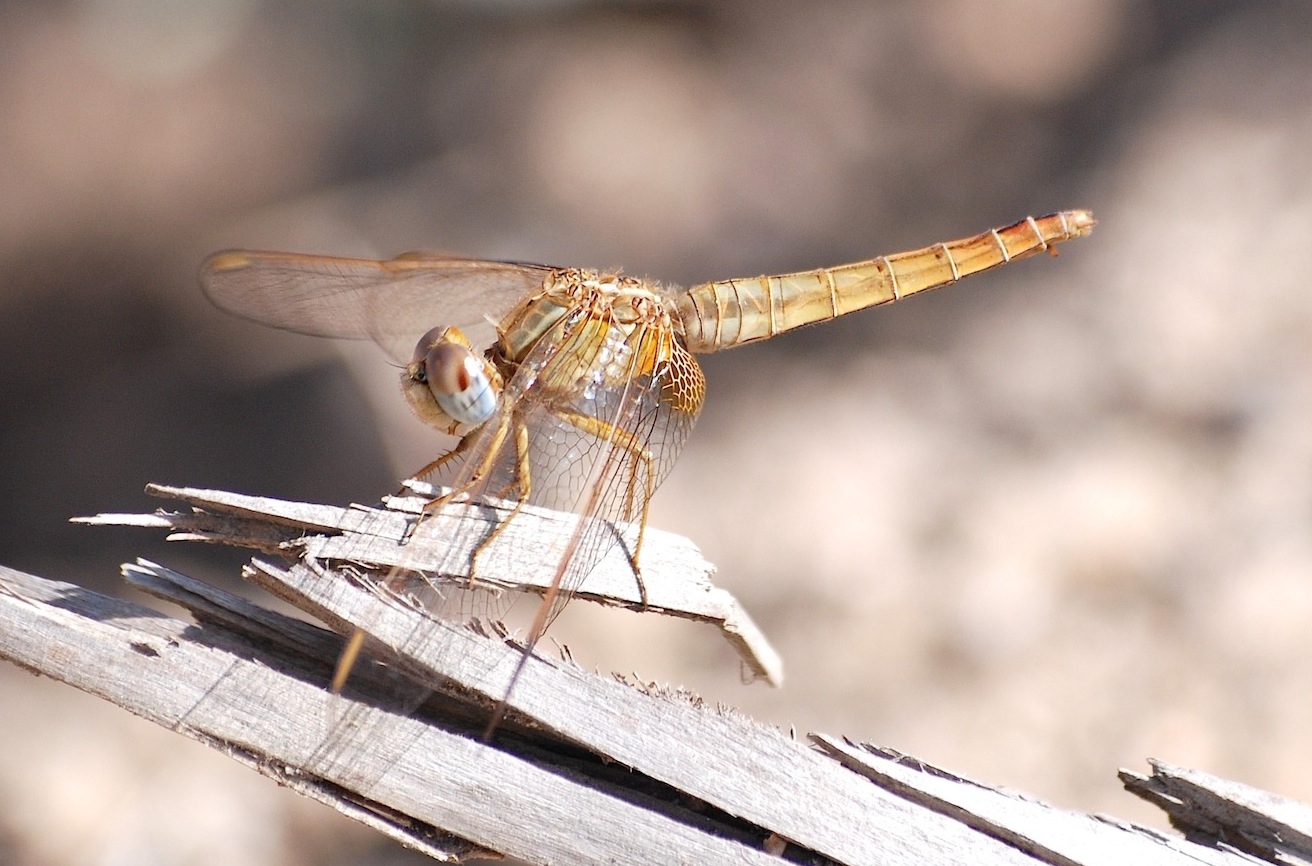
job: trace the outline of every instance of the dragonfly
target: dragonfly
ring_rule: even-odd
[[[627,555],[641,592],[641,543],[652,496],[672,468],[704,403],[706,383],[695,356],[740,346],[959,281],[966,276],[1056,248],[1058,243],[1089,234],[1096,222],[1087,210],[1068,210],[1022,220],[969,237],[845,265],[786,274],[712,281],[684,288],[617,273],[411,252],[383,260],[241,250],[219,251],[201,269],[201,289],[220,309],[275,328],[325,337],[373,340],[401,369],[401,390],[419,420],[457,438],[457,445],[414,474],[417,479],[453,471],[449,492],[427,503],[419,522],[460,503],[495,497],[514,504],[503,520],[475,547],[469,581],[477,581],[477,559],[528,504],[578,515],[565,551],[536,565],[548,580],[501,707],[541,637],[592,568],[619,538],[614,526],[637,527]],[[363,633],[355,633],[340,657],[332,688],[340,690],[361,648]]]

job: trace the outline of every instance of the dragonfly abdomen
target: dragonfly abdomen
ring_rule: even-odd
[[[686,348],[695,353],[711,352],[764,339],[795,328],[824,321],[958,281],[963,277],[1050,249],[1057,243],[1090,233],[1095,222],[1089,211],[1075,210],[1030,218],[967,238],[842,266],[789,274],[717,281],[698,285],[676,296],[675,306],[682,321]]]

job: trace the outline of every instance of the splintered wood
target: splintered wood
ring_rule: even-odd
[[[474,543],[501,524],[512,505],[494,500],[445,511],[438,519],[425,519],[414,534],[408,532],[431,495],[392,497],[380,508],[315,505],[216,491],[151,485],[148,492],[191,505],[192,511],[133,515],[103,514],[74,521],[98,525],[124,525],[168,530],[170,539],[230,544],[289,556],[353,578],[362,574],[384,575],[394,568],[440,571],[443,578],[461,583],[469,578]],[[718,628],[742,659],[751,678],[779,685],[783,680],[782,661],[756,625],[731,594],[710,582],[716,571],[689,539],[648,527],[643,545],[641,587],[622,546],[614,544],[574,594],[576,599],[709,623]],[[522,568],[524,556],[543,556],[568,543],[577,516],[527,506],[502,530],[502,541],[478,558],[477,584],[498,591],[546,593],[550,582],[540,571]]]
[[[523,655],[512,640],[444,622],[367,589],[308,558],[286,565],[254,561],[250,578],[342,630],[365,628],[376,663],[363,665],[340,695],[326,687],[343,640],[337,635],[143,560],[122,569],[129,584],[190,611],[194,624],[84,589],[0,568],[0,656],[99,696],[197,741],[444,862],[499,853],[537,863],[668,863],[1011,864],[1209,864],[1308,863],[1308,807],[1195,772],[1155,764],[1151,779],[1125,773],[1126,786],[1162,805],[1188,838],[1062,809],[980,783],[895,752],[816,733],[805,742],[674,689],[635,686],[535,654],[525,667],[493,742],[478,735]],[[184,494],[207,511],[130,521],[209,541],[239,537],[266,551],[294,552],[311,524],[323,535],[360,518],[354,511],[191,491]]]

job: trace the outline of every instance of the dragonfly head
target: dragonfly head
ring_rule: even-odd
[[[500,375],[489,361],[475,352],[464,334],[454,327],[435,327],[419,340],[411,361],[402,374],[401,384],[404,395],[418,418],[425,423],[451,434],[461,436],[485,422],[494,412],[503,385]]]

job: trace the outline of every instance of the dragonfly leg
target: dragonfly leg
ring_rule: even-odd
[[[410,480],[420,480],[437,471],[449,462],[462,455],[472,443],[478,430],[474,430],[462,437],[454,448],[423,467],[417,472],[410,476]],[[448,493],[430,500],[424,504],[421,518],[410,524],[401,540],[402,544],[408,541],[423,518],[439,509],[453,497],[461,491],[453,490]],[[403,487],[401,493],[405,493],[407,488]]]
[[[430,514],[449,502],[456,496],[470,491],[484,477],[489,473],[503,445],[507,432],[507,424],[501,424],[495,432],[482,462],[473,468],[467,481],[449,492],[426,503],[423,509],[425,514]],[[453,451],[429,465],[425,470],[415,477],[419,477],[428,471],[438,468],[442,463],[467,449],[479,431],[475,430],[465,436]]]
[[[634,505],[638,480],[637,466],[640,462],[644,470],[643,475],[644,481],[638,525],[638,534],[632,551],[626,551],[639,593],[642,610],[648,606],[648,598],[639,563],[648,518],[650,503],[654,490],[654,475],[650,452],[645,449],[633,449],[625,447],[626,451],[633,459],[626,486],[624,515],[630,518],[636,510]],[[631,442],[633,437],[625,432]]]
[[[448,463],[463,454],[471,446],[476,430],[467,434],[460,439],[456,446],[441,456],[427,464],[422,468],[410,476],[410,480],[417,480],[424,479],[435,473]]]
[[[634,501],[637,496],[638,465],[642,465],[643,485],[640,514],[638,518],[638,536],[633,549],[628,555],[639,593],[642,607],[646,608],[648,603],[646,588],[642,579],[639,559],[648,516],[649,505],[654,489],[654,470],[650,451],[630,432],[619,426],[595,417],[571,411],[562,411],[557,414],[563,420],[597,439],[613,443],[624,451],[633,460],[626,485],[624,517],[631,520],[635,513]]]
[[[525,505],[531,493],[531,470],[530,466],[528,430],[527,426],[517,419],[511,421],[515,428],[515,463],[514,478],[510,486],[516,487],[515,505],[509,513],[478,545],[472,553],[470,583],[472,584],[478,558],[501,532],[505,530]]]
[[[472,491],[491,471],[504,445],[511,421],[507,420],[498,425],[486,450],[486,455],[478,465],[472,467],[467,480],[458,487],[424,504],[421,520],[439,510],[457,496]],[[467,449],[480,431],[474,430],[467,434],[452,451],[427,466],[419,475],[439,468],[441,464]],[[473,583],[475,576],[475,563],[478,555],[487,544],[486,539],[476,549],[471,558],[470,567],[469,584]],[[499,531],[499,527],[488,540]],[[415,531],[412,525],[410,532]]]
[[[460,456],[468,449],[474,438],[476,431],[472,431],[460,439],[454,448],[426,465],[418,471],[410,476],[410,480],[421,480],[436,472],[449,462]],[[460,491],[453,490],[448,493],[430,500],[424,504],[423,511],[424,517],[437,510]],[[403,543],[409,539],[420,521],[418,520],[410,525],[402,539]],[[404,485],[401,492],[405,493],[406,489]]]
[[[644,450],[639,456],[643,458],[646,470],[645,475],[645,488],[642,500],[642,507],[638,527],[638,535],[631,556],[631,565],[636,583],[639,591],[642,609],[646,609],[648,605],[648,598],[645,584],[642,578],[639,560],[647,522],[650,502],[653,492],[653,475],[650,454]],[[635,473],[631,473],[628,495],[632,495],[633,486],[636,480]],[[631,513],[631,501],[629,513]]]

